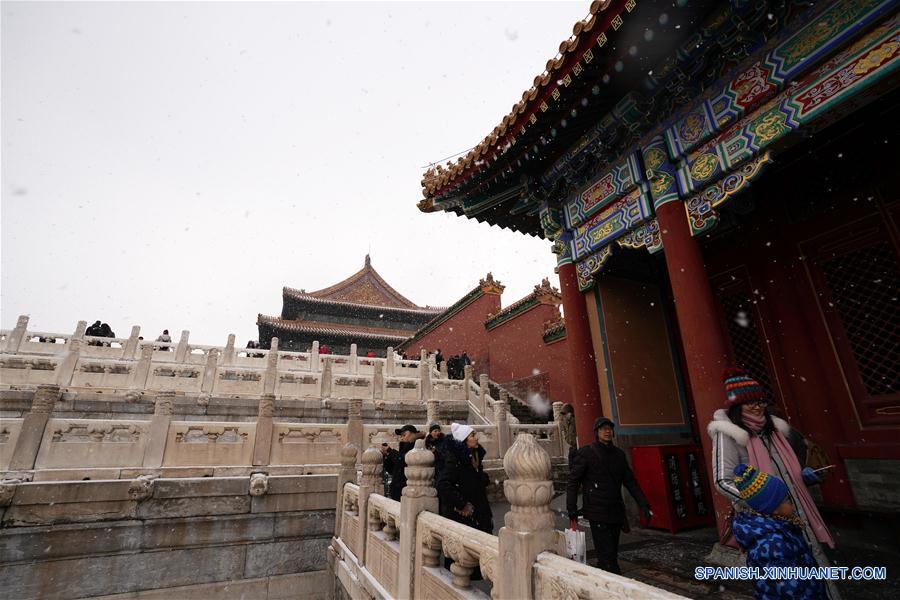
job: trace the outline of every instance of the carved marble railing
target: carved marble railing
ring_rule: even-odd
[[[463,380],[448,379],[445,362],[440,370],[434,366],[434,358],[422,354],[419,360],[402,360],[391,348],[387,348],[387,358],[359,357],[353,344],[349,355],[318,354],[319,342],[314,342],[310,352],[279,351],[277,338],[272,339],[272,349],[243,349],[235,347],[234,336],[230,335],[225,346],[191,344],[189,331],[183,331],[177,343],[140,340],[140,327],[133,327],[129,338],[100,338],[85,335],[86,322],[79,322],[72,334],[27,331],[28,317],[22,316],[15,329],[0,331],[0,388],[32,388],[41,384],[104,392],[169,391],[194,395],[240,397],[274,394],[279,397],[296,399],[363,398],[379,405],[386,402],[417,404],[431,400],[468,402],[472,424],[492,424],[498,422],[498,404],[506,399],[491,397],[489,380],[483,374],[476,383],[471,367],[466,368]],[[506,408],[506,421],[514,425],[519,421]]]
[[[537,443],[545,449],[550,456],[567,456],[568,448],[563,441],[560,429],[558,423],[554,422],[545,424],[513,424],[509,425],[510,433],[510,438],[513,443],[520,434],[527,433],[534,437]]]
[[[346,483],[343,489],[342,504],[339,508],[341,512],[341,532],[340,537],[348,546],[355,556],[359,556],[362,554],[358,545],[358,540],[360,535],[360,531],[364,531],[364,519],[361,518],[359,504],[359,486],[353,483]]]
[[[681,598],[674,594],[554,555],[560,544],[561,532],[553,530],[551,458],[531,434],[521,431],[502,461],[509,478],[503,484],[511,507],[497,536],[437,515],[437,494],[432,484],[434,458],[421,439],[406,456],[407,483],[399,503],[374,493],[380,482],[381,453],[373,446],[363,452],[360,482],[353,467],[357,449],[348,445],[342,452],[341,489],[337,505],[340,518],[328,554],[329,570],[348,598],[419,598],[468,599],[487,598],[486,586],[492,599],[527,600],[544,597],[585,600],[602,597],[668,599]],[[485,582],[473,587],[471,577],[477,566]],[[444,568],[443,556],[452,561],[448,570]]]
[[[582,599],[605,598],[624,600],[668,600],[681,597],[664,590],[656,588],[629,578],[603,571],[603,577],[596,577],[597,570],[549,552],[545,552],[538,555],[534,568],[534,577],[533,584],[536,598]]]
[[[387,358],[359,357],[353,343],[349,355],[318,354],[319,344],[314,341],[310,352],[279,351],[277,338],[273,338],[270,349],[235,349],[233,334],[225,346],[191,344],[189,331],[183,331],[177,343],[140,340],[140,327],[134,326],[128,338],[103,338],[84,335],[86,322],[79,322],[73,334],[27,331],[28,317],[21,316],[15,329],[0,331],[0,387],[31,388],[40,384],[104,391],[167,391],[236,397],[253,396],[270,393],[294,399],[363,398],[377,402],[419,403],[430,399],[465,401],[465,387],[429,369],[428,361],[401,360],[391,347],[387,348]]]
[[[499,547],[499,539],[495,536],[429,512],[419,514],[417,548],[416,579],[419,583],[422,597],[431,598],[454,597],[461,590],[468,590],[467,597],[472,598],[484,595],[479,591],[471,589],[471,577],[476,567],[480,569],[483,578],[493,586],[496,582]],[[450,567],[450,578],[441,563],[444,556],[453,561]],[[494,592],[493,597],[500,597]]]
[[[396,597],[398,593],[398,583],[400,548],[399,536],[400,532],[400,519],[401,503],[374,493],[368,496],[367,533],[367,538],[365,550],[365,567],[371,575],[391,597]]]

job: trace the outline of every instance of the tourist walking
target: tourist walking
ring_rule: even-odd
[[[471,426],[454,422],[451,426],[451,435],[447,437],[443,445],[444,463],[437,485],[440,502],[440,511],[443,516],[488,533],[493,533],[493,520],[492,511],[487,496],[488,477],[483,468],[483,461],[486,451],[478,442],[477,434]]]
[[[440,369],[440,366],[444,359],[440,348],[439,347],[436,351],[435,356],[435,364],[437,369]]]
[[[809,547],[803,536],[804,526],[788,496],[788,488],[782,480],[745,464],[739,464],[733,471],[735,485],[748,508],[735,514],[733,522],[733,533],[741,548],[746,551],[746,566],[762,571],[768,567],[792,567],[813,568],[817,566]],[[774,579],[761,577],[754,580],[755,597],[759,600],[792,599],[814,600],[826,597],[822,581],[814,579]]]
[[[806,451],[797,444],[803,437],[791,435],[791,427],[787,422],[772,414],[770,400],[760,383],[739,369],[730,369],[724,373],[725,407],[716,411],[706,429],[713,442],[713,474],[716,490],[730,500],[735,513],[747,510],[748,506],[734,482],[734,469],[740,464],[749,464],[761,471],[779,478],[786,484],[789,498],[803,526],[803,535],[819,567],[829,567],[830,562],[820,544],[834,548],[834,541],[807,489],[808,485],[818,484],[821,480],[811,468],[802,464],[798,457],[806,457]],[[836,599],[841,597],[832,581],[826,581],[828,598]],[[795,447],[788,441],[795,440]]]
[[[391,474],[391,481],[389,491],[389,496],[396,501],[401,501],[402,489],[406,486],[405,463],[405,455],[414,448],[415,441],[424,437],[415,426],[408,424],[394,431],[399,440],[399,450],[392,449],[383,443],[381,450],[383,457],[383,470]]]
[[[614,423],[605,417],[598,417],[593,426],[595,440],[592,444],[577,449],[570,463],[567,491],[567,510],[573,528],[577,528],[577,518],[580,513],[589,521],[594,546],[598,556],[598,567],[617,574],[621,573],[617,558],[619,538],[626,521],[625,507],[622,495],[622,486],[626,488],[637,503],[648,522],[652,515],[649,504],[635,479],[624,452],[613,444]],[[581,510],[577,507],[579,490],[583,496],[583,504]]]

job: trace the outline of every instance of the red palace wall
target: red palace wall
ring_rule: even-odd
[[[473,362],[475,374],[490,373],[489,333],[484,326],[484,322],[490,314],[498,312],[501,307],[501,296],[493,294],[484,294],[429,332],[406,347],[405,350],[409,358],[417,358],[422,348],[431,353],[440,348],[445,359],[455,354],[461,354],[464,350]]]
[[[550,379],[542,383],[539,387],[549,386],[546,390],[527,384],[531,391],[540,391],[552,401],[569,402],[571,397],[569,385],[568,359],[568,348],[566,339],[547,344],[542,340],[544,323],[558,317],[556,306],[546,305],[539,305],[517,316],[489,331],[491,364],[490,378],[502,384],[513,381],[535,377],[535,371],[548,376],[534,379]]]
[[[473,362],[475,374],[487,373],[492,380],[508,386],[512,392],[523,398],[528,391],[536,391],[553,401],[569,402],[571,397],[569,382],[569,356],[566,338],[548,344],[543,341],[544,323],[559,317],[555,305],[540,304],[513,317],[489,331],[484,321],[501,310],[501,296],[496,294],[484,294],[454,314],[434,329],[402,348],[410,358],[417,357],[422,349],[432,352],[439,348],[445,358],[466,351]]]

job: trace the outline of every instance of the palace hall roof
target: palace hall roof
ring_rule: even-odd
[[[357,325],[349,325],[311,321],[300,321],[286,320],[273,316],[258,314],[257,325],[262,326],[267,326],[277,330],[294,333],[308,334],[320,336],[324,339],[336,337],[357,339],[384,340],[398,342],[405,340],[408,336],[397,329],[382,328]]]
[[[449,211],[492,224],[543,237],[538,215],[541,202],[549,196],[559,200],[562,190],[555,186],[566,163],[591,144],[592,162],[600,163],[621,151],[616,145],[635,140],[636,124],[657,118],[643,103],[645,96],[653,97],[660,69],[665,68],[664,60],[680,52],[701,23],[717,17],[719,3],[712,0],[601,0],[593,1],[586,17],[574,24],[572,35],[561,42],[558,51],[497,126],[464,157],[429,169],[422,178],[423,199],[417,205],[422,212]],[[614,115],[618,130],[598,143],[583,134],[593,125],[609,118]]]
[[[364,268],[340,282],[317,291],[309,292],[288,287],[283,288],[283,296],[311,303],[328,304],[339,306],[394,310],[419,314],[437,314],[445,309],[440,307],[420,307],[399,293],[384,280],[372,266],[370,257],[366,254]]]

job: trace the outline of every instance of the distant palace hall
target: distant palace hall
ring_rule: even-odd
[[[263,348],[269,348],[273,337],[277,337],[281,349],[308,350],[315,340],[327,346],[330,353],[349,354],[351,343],[357,343],[360,356],[372,351],[378,356],[384,356],[387,346],[397,346],[445,309],[418,306],[391,287],[372,267],[370,257],[366,254],[364,267],[343,281],[318,291],[308,292],[287,287],[283,287],[283,307],[280,317],[258,314],[259,342]]]

